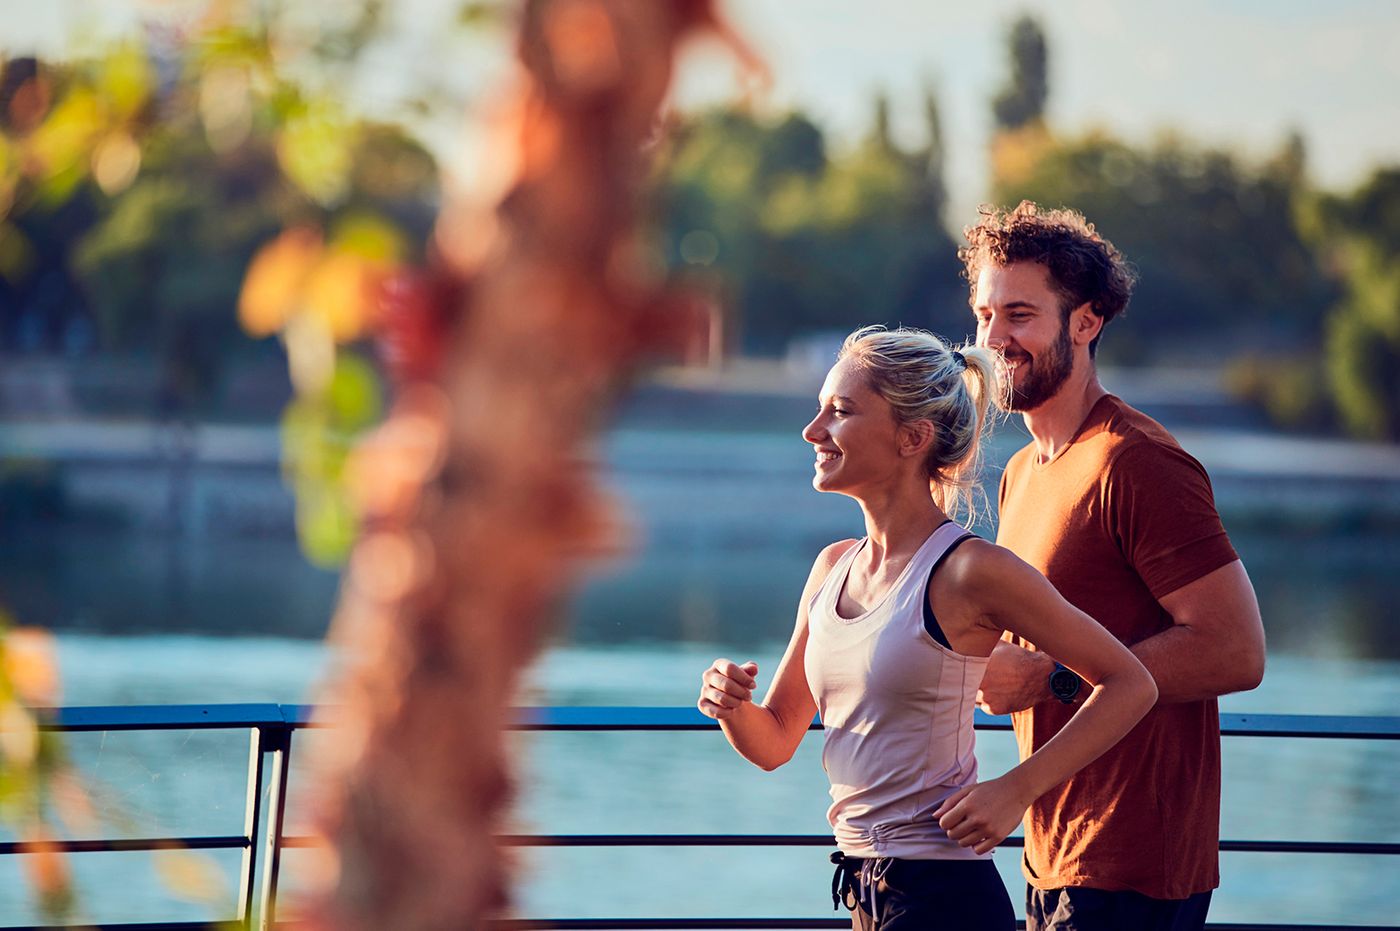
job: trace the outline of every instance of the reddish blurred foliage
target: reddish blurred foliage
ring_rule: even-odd
[[[637,245],[646,156],[680,43],[701,30],[732,37],[705,0],[533,0],[522,7],[518,51],[524,79],[501,105],[480,153],[476,189],[460,190],[444,208],[432,246],[443,265],[429,272],[400,273],[382,285],[377,312],[382,353],[398,384],[390,416],[351,459],[348,482],[365,522],[346,574],[331,637],[342,648],[343,670],[325,698],[338,709],[335,746],[324,761],[322,830],[329,842],[314,869],[328,885],[304,910],[318,930],[476,928],[507,904],[509,862],[496,840],[513,780],[502,735],[521,674],[589,558],[617,549],[620,523],[596,476],[596,432],[643,355],[684,345],[704,311],[700,301],[670,292]]]
[[[377,316],[375,335],[379,355],[395,384],[436,379],[439,375],[448,332],[453,318],[465,301],[466,282],[438,264],[427,269],[404,268],[383,280],[376,296]]]
[[[19,850],[29,884],[37,894],[43,908],[53,914],[63,914],[70,907],[73,890],[68,864],[59,846],[48,829],[41,825],[35,825],[20,843]]]
[[[37,127],[49,110],[53,91],[49,80],[36,58],[15,58],[2,68],[3,78],[0,82],[0,124],[10,136],[23,136]]]

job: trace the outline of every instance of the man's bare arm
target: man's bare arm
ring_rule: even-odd
[[[1193,701],[1253,689],[1261,683],[1265,662],[1265,637],[1257,599],[1243,564],[1238,559],[1162,597],[1159,602],[1173,619],[1173,626],[1130,647],[1156,681],[1159,692],[1159,703]]]
[[[1160,603],[1173,619],[1173,626],[1130,646],[1133,652],[1153,676],[1159,692],[1158,703],[1192,701],[1255,688],[1262,679],[1265,657],[1264,630],[1255,594],[1242,563],[1238,559],[1160,598]],[[978,698],[984,710],[996,714],[1019,711],[1051,696],[1047,682],[1055,661],[1045,654],[1028,651],[1005,640],[994,651]]]

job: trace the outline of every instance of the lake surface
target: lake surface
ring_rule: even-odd
[[[522,704],[691,705],[700,671],[717,655],[757,660],[765,674],[775,666],[791,627],[794,603],[815,552],[832,539],[861,534],[858,512],[849,501],[809,490],[810,452],[792,436],[619,433],[604,452],[635,527],[635,557],[598,570],[534,671]],[[66,704],[305,701],[330,660],[319,640],[335,601],[336,576],[308,567],[285,537],[176,537],[73,528],[0,526],[0,599],[19,619],[58,630]],[[1400,644],[1394,607],[1400,600],[1400,526],[1366,506],[1370,485],[1279,478],[1278,470],[1236,471],[1203,458],[1212,471],[1227,526],[1258,590],[1269,636],[1269,669],[1261,689],[1222,700],[1224,711],[1320,714],[1395,714],[1400,707]],[[817,735],[810,735],[791,764],[770,775],[747,765],[714,733],[521,735],[519,828],[544,832],[826,833],[827,795]],[[556,917],[830,915],[828,852],[824,848],[576,849],[525,852],[518,892],[520,914]],[[1226,739],[1223,836],[1235,839],[1396,841],[1400,836],[1400,741]],[[238,834],[242,827],[248,736],[242,732],[71,735],[68,752],[95,788],[100,825],[85,835]],[[1211,913],[1215,921],[1391,922],[1399,886],[1395,858],[1233,854],[1223,857],[1223,884]],[[175,920],[232,914],[237,854],[210,856],[224,878],[214,906],[178,900],[158,875],[170,866],[150,854],[82,854],[71,857],[87,918],[106,921]],[[0,924],[34,920],[17,861],[0,857]],[[1007,734],[983,734],[978,745],[984,773],[999,774],[1015,760]],[[996,856],[1016,902],[1022,897],[1016,850]],[[292,832],[306,793],[294,763]],[[295,760],[314,755],[317,735],[298,735]],[[287,879],[295,887],[298,853],[287,852]],[[1018,441],[1003,438],[994,459]]]
[[[518,822],[519,830],[568,833],[655,832],[824,833],[827,798],[818,735],[811,734],[789,766],[768,775],[746,764],[715,733],[520,734],[523,765]],[[827,850],[821,849],[575,849],[526,852],[518,891],[520,914],[557,917],[829,915]],[[1223,835],[1228,838],[1393,841],[1400,836],[1400,742],[1226,739]],[[330,658],[319,643],[290,639],[65,634],[58,641],[68,704],[303,700],[310,697]],[[103,835],[238,833],[242,823],[248,737],[242,732],[70,735],[69,752],[95,788]],[[1389,922],[1397,889],[1395,865],[1386,857],[1233,854],[1223,857],[1223,883],[1212,912],[1215,921]],[[537,663],[522,704],[689,705],[699,673],[717,653],[735,654],[732,644],[556,645]],[[1224,710],[1387,715],[1400,706],[1400,663],[1276,654],[1261,689],[1222,700]],[[71,857],[88,917],[107,921],[174,920],[231,914],[238,858],[235,853],[207,857],[224,875],[219,908],[179,900],[160,879],[159,860],[151,854],[81,854]],[[15,857],[0,863],[0,915],[11,921],[32,921]],[[1014,762],[1015,748],[1006,733],[983,733],[978,747],[983,773],[999,773]],[[296,739],[290,833],[312,789],[295,777],[325,735],[303,734]],[[784,645],[775,641],[738,651],[771,671]],[[1021,888],[1015,849],[995,857],[1015,897]],[[295,890],[298,852],[286,854],[287,882]]]

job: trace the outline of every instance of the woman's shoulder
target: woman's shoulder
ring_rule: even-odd
[[[850,550],[860,543],[860,539],[854,538],[848,538],[831,543],[822,549],[815,559],[813,567],[814,571],[822,570],[823,574],[830,571]]]
[[[999,591],[998,587],[1031,567],[1009,550],[979,537],[971,536],[961,543],[947,555],[939,572],[942,581],[952,589],[951,593],[975,602],[981,602],[988,594]]]
[[[831,572],[844,556],[860,542],[858,539],[852,538],[834,542],[823,548],[815,559],[804,590],[804,602],[814,596],[816,592],[825,582]]]

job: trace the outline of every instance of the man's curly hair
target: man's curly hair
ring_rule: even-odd
[[[1062,302],[1061,309],[1066,318],[1073,309],[1087,302],[1106,323],[1125,311],[1137,278],[1136,271],[1112,243],[1102,237],[1080,212],[1070,209],[1044,210],[1027,199],[1011,210],[987,206],[979,208],[980,221],[963,231],[968,244],[957,252],[964,265],[964,276],[969,282],[969,302],[975,300],[977,276],[987,262],[1000,266],[1026,261],[1044,265]],[[1098,337],[1090,345],[1091,356],[1097,349]]]

